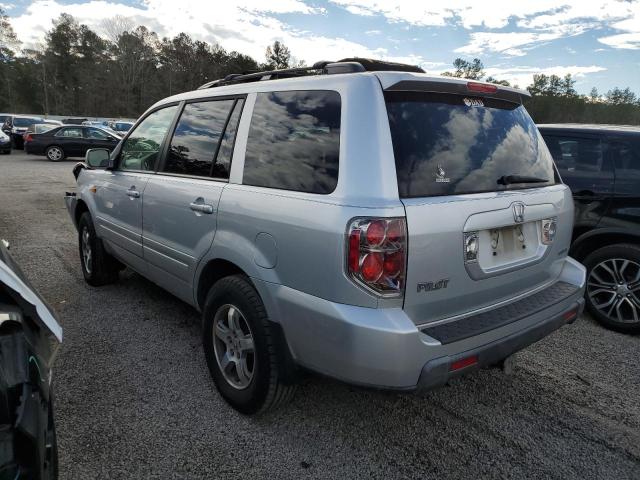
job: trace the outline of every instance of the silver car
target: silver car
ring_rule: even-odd
[[[79,250],[84,277],[91,286],[116,281],[119,271],[126,265],[202,312],[204,353],[214,381],[221,395],[237,410],[251,415],[291,399],[300,370],[307,369],[358,385],[406,391],[422,390],[445,384],[451,378],[479,368],[499,365],[509,356],[577,318],[583,307],[584,267],[567,256],[572,231],[573,203],[570,190],[560,181],[547,148],[521,101],[528,93],[506,87],[460,79],[429,76],[412,67],[374,62],[319,63],[310,68],[232,76],[158,102],[143,114],[113,153],[93,149],[75,170],[78,190],[65,198],[79,235]]]

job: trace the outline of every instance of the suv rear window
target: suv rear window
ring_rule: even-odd
[[[498,99],[464,97],[460,95],[418,92],[386,92],[385,96],[393,144],[400,197],[416,197],[474,193],[543,186],[555,184],[555,173],[551,156],[535,125],[523,106]],[[547,180],[539,183],[522,183],[503,185],[497,181],[504,176],[524,176]]]
[[[326,194],[331,193],[337,185],[338,173],[341,102],[339,94],[333,91],[286,91],[282,92],[259,93],[257,96],[247,142],[244,169],[243,184],[313,193]]]

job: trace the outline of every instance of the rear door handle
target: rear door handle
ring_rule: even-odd
[[[126,193],[129,197],[134,198],[139,198],[140,196],[140,192],[135,189],[135,186],[132,186],[131,188],[126,191]]]
[[[207,214],[214,214],[214,208],[212,205],[203,203],[205,199],[199,198],[195,201],[190,203],[190,209],[196,212]]]

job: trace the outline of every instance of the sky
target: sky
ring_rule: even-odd
[[[235,50],[263,61],[266,46],[279,39],[290,48],[293,56],[310,64],[320,60],[335,60],[354,56],[378,58],[420,65],[430,74],[448,70],[456,57],[482,59],[488,75],[514,82],[523,88],[530,84],[534,73],[574,75],[578,93],[588,93],[594,85],[601,94],[614,87],[629,87],[640,95],[640,0],[448,0],[442,1],[420,0],[153,0],[12,0],[0,4],[8,15],[20,40],[28,47],[36,46],[52,26],[52,20],[65,11],[106,37],[105,21],[118,15],[149,28],[163,37],[185,32],[197,39],[218,43],[227,50]]]

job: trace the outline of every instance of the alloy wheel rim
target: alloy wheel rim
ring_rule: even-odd
[[[92,254],[90,240],[90,234],[88,228],[85,227],[82,232],[82,252],[84,268],[90,275],[92,271],[91,265],[92,261]]]
[[[640,323],[640,263],[631,260],[620,258],[613,258],[602,261],[592,268],[589,274],[587,282],[587,294],[592,305],[600,312],[612,321],[622,323]]]
[[[53,160],[59,160],[61,157],[61,153],[60,149],[56,148],[51,148],[49,151],[49,158]]]
[[[213,334],[214,351],[219,368],[228,384],[239,390],[247,388],[250,384],[254,376],[256,365],[256,357],[253,336],[249,325],[241,311],[235,305],[225,304],[218,309],[214,317]]]

